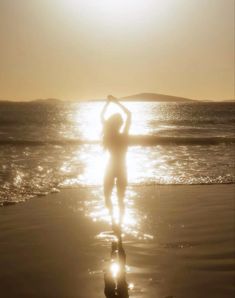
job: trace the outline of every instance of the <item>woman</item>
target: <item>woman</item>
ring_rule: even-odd
[[[119,213],[120,215],[119,222],[121,225],[124,214],[124,200],[125,192],[127,184],[126,161],[126,155],[128,147],[128,134],[131,123],[131,115],[130,111],[117,101],[116,97],[109,95],[101,113],[101,121],[103,125],[103,145],[105,149],[109,152],[109,160],[106,169],[104,179],[104,191],[105,203],[110,213],[112,219],[112,223],[114,223],[113,214],[113,209],[111,200],[111,196],[114,185],[116,183],[119,208]],[[114,103],[122,109],[126,115],[126,119],[125,124],[121,115],[117,113],[111,116],[107,119],[105,119],[105,114],[110,102]]]

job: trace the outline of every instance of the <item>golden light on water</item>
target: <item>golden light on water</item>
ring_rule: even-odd
[[[129,289],[132,290],[134,289],[134,284],[132,283],[129,284]]]
[[[120,271],[120,266],[117,262],[113,262],[110,267],[111,275],[112,273],[113,278],[117,278],[118,275]]]
[[[122,232],[124,233],[131,234],[135,237],[138,233],[137,229],[139,225],[137,217],[135,213],[133,199],[134,201],[134,193],[130,191],[127,191],[125,202],[126,208],[125,207],[125,212],[122,224]],[[109,224],[111,224],[111,219],[107,209],[104,208],[103,197],[102,192],[98,192],[100,193],[98,195],[100,199],[96,201],[95,205],[93,205],[87,206],[87,215],[92,218],[93,221],[103,221]],[[119,222],[119,210],[116,197],[116,191],[114,191],[112,196],[113,210],[113,215],[116,223],[118,224]],[[105,239],[103,240],[108,239],[107,234],[103,233],[102,233],[98,235],[98,238]]]
[[[103,149],[101,144],[97,146],[87,144],[78,148],[73,157],[72,164],[81,162],[82,166],[76,178],[69,178],[64,182],[64,186],[76,185],[89,186],[100,186],[93,191],[95,199],[85,204],[85,212],[94,222],[101,221],[111,224],[111,219],[108,211],[104,206],[104,198],[102,189],[104,172],[108,157],[108,152]],[[102,134],[102,129],[100,121],[100,112],[104,103],[95,103],[91,105],[85,104],[76,108],[71,119],[75,124],[79,135],[82,140],[95,140],[100,142]],[[127,168],[129,185],[134,182],[140,183],[152,176],[152,169],[154,166],[153,161],[148,160],[148,148],[145,148],[145,154],[140,155],[141,147],[129,147],[127,155]],[[141,230],[142,219],[137,212],[135,205],[136,193],[128,187],[125,198],[125,210],[122,222],[122,230],[123,236],[127,234],[139,239],[151,240],[152,236]],[[133,115],[133,121],[130,133],[137,135],[146,134],[148,130],[147,118],[148,112],[146,106],[138,105],[131,103],[124,103],[131,111]],[[113,217],[116,224],[120,223],[120,216],[115,187],[112,195],[113,213]],[[107,112],[107,117],[114,113],[119,112],[125,117],[120,109],[111,104]],[[100,233],[97,237],[104,240],[109,240],[114,236],[107,233]],[[65,174],[71,172],[70,165],[65,164],[61,169]],[[143,172],[143,166],[145,166],[145,170]]]
[[[84,105],[81,107],[77,107],[77,109],[71,117],[71,121],[73,121],[77,128],[76,134],[79,133],[78,137],[84,140],[100,142],[100,146],[89,146],[82,150],[77,150],[77,156],[74,156],[74,159],[81,160],[85,167],[82,173],[79,173],[77,180],[77,184],[88,185],[102,185],[105,167],[108,157],[108,153],[104,151],[101,144],[102,132],[102,127],[100,121],[100,113],[103,103],[94,103],[94,105]],[[143,134],[147,132],[146,121],[147,113],[142,107],[133,105],[132,103],[128,103],[127,106],[133,113],[133,121],[130,132],[132,134]],[[128,176],[130,181],[138,181],[137,176],[141,170],[136,162],[136,157],[133,153],[133,150],[129,150],[127,157]],[[107,111],[107,117],[115,113],[120,113],[125,121],[125,116],[121,110],[115,105],[112,103]],[[138,121],[135,121],[135,117],[138,117]],[[64,166],[62,170],[66,170]],[[145,173],[146,176],[149,173]]]
[[[102,128],[100,120],[100,114],[102,107],[104,103],[100,103],[84,104],[81,106],[76,106],[73,114],[69,116],[71,122],[75,123],[77,131],[83,140],[100,140],[102,132]],[[126,102],[125,105],[132,113],[132,124],[130,130],[130,134],[140,135],[149,133],[149,128],[148,124],[149,112],[150,112],[149,107],[145,105],[141,105],[129,102]],[[125,120],[125,115],[121,109],[114,104],[110,104],[106,114],[107,119],[111,115],[115,113],[120,113]],[[155,104],[154,108],[156,113],[158,113],[159,106]]]
[[[66,158],[61,166],[61,173],[65,178],[60,186],[101,186],[103,183],[103,177],[108,154],[101,145],[102,131],[100,120],[100,112],[104,103],[102,102],[91,102],[93,103],[75,104],[73,110],[68,116],[68,120],[71,125],[71,129],[61,130],[60,132],[65,138],[81,140],[81,146],[73,147],[76,149]],[[193,150],[187,146],[180,146],[180,153],[177,146],[170,146],[166,145],[147,146],[130,146],[128,150],[127,157],[128,180],[129,185],[164,184],[172,184],[193,183],[197,182],[197,177],[195,177],[195,170],[198,166],[197,163],[198,157]],[[174,119],[175,110],[170,108],[163,104],[125,102],[125,106],[132,112],[132,123],[130,131],[130,135],[151,135],[170,138],[175,137],[179,137],[171,134],[172,127],[168,125],[164,124],[164,119]],[[107,117],[113,113],[119,112],[118,108],[111,104],[107,112]]]

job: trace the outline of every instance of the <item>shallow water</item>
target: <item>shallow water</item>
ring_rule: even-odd
[[[101,185],[105,162],[107,157],[99,142],[101,135],[101,127],[99,119],[99,114],[103,103],[60,103],[56,104],[42,103],[0,103],[0,202],[10,202],[23,201],[36,195],[44,195],[52,191],[56,192],[61,187],[88,187]],[[130,134],[134,135],[151,136],[147,141],[142,138],[135,139],[129,149],[127,159],[129,184],[134,185],[175,184],[214,184],[235,183],[234,167],[235,137],[234,125],[235,121],[235,103],[229,103],[169,103],[161,103],[140,102],[126,104],[133,114],[133,121]],[[109,112],[110,114],[117,111],[113,107]]]
[[[129,290],[131,297],[187,297],[190,293],[190,297],[233,297],[235,291],[234,282],[235,270],[234,261],[235,251],[234,243],[235,239],[234,228],[235,221],[234,196],[234,186],[216,185],[209,186],[176,186],[166,187],[162,186],[146,187],[130,187],[126,197],[126,211],[122,231],[123,248],[125,249],[127,260],[126,272],[128,282],[133,288]],[[96,224],[109,221],[108,217],[103,208],[102,195],[97,188],[90,197],[88,201],[78,202],[78,207],[74,212],[81,212],[92,219]],[[100,232],[96,238],[108,250],[113,235],[108,232]]]
[[[129,291],[130,297],[167,298],[171,297],[192,298],[219,298],[223,297],[230,298],[234,297],[235,288],[234,283],[235,272],[234,255],[234,243],[235,239],[234,230],[235,219],[234,196],[234,185],[178,186],[160,186],[156,185],[151,187],[139,186],[129,187],[126,198],[127,211],[124,226],[123,247],[126,253],[126,280],[132,287]],[[11,208],[0,208],[0,289],[4,297],[63,297],[96,297],[104,297],[104,275],[103,271],[106,262],[110,260],[110,227],[107,223],[108,219],[104,211],[103,197],[101,188],[97,188],[69,189],[55,195],[49,195],[47,199],[37,199],[29,201],[23,206],[18,205]]]

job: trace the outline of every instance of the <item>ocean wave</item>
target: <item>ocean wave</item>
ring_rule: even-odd
[[[130,183],[129,182],[128,187],[142,187],[161,186],[185,186],[214,185],[226,185],[235,184],[235,180],[231,177],[231,179],[223,180],[218,179],[220,178],[214,179],[216,180],[211,179],[199,181],[189,182],[156,182],[152,181],[148,182],[142,182]],[[64,185],[62,184],[57,187],[60,189],[70,189],[85,188],[85,189],[101,187],[101,185],[93,184],[84,184],[80,183],[82,184],[68,185]]]
[[[157,125],[166,125],[185,126],[195,126],[197,127],[199,125],[228,125],[235,124],[235,120],[234,118],[230,119],[223,118],[221,117],[222,118],[206,119],[178,119],[170,120],[172,119],[156,120],[152,120],[151,119],[150,124],[154,126]]]
[[[153,126],[165,125],[186,126],[210,125],[231,125],[235,124],[235,120],[234,118],[230,118],[220,117],[222,118],[206,119],[162,119],[164,120],[158,119],[152,120],[148,123]],[[0,126],[32,126],[30,125],[37,126],[46,126],[54,124],[58,125],[62,122],[65,124],[70,125],[74,125],[74,120],[56,117],[47,116],[47,117],[43,116],[43,114],[41,118],[20,118],[16,119],[8,118],[3,119],[3,115],[0,116],[2,116],[0,120]]]
[[[227,137],[161,137],[148,135],[146,136],[130,136],[129,143],[130,141],[130,145],[217,145],[223,143],[227,144],[231,144],[235,143],[235,138]]]
[[[100,142],[98,141],[92,141],[86,140],[86,141],[74,139],[58,140],[44,140],[40,141],[34,140],[14,140],[8,139],[6,140],[0,140],[0,146],[8,145],[21,146],[36,146],[55,145],[61,146],[66,145],[73,145],[92,144],[97,144]]]
[[[163,137],[151,135],[130,135],[127,143],[131,146],[144,146],[167,145],[199,145],[203,146],[209,145],[230,144],[235,144],[235,138],[231,137]],[[92,144],[96,145],[102,143],[98,140],[90,140],[74,139],[52,140],[19,140],[8,139],[4,140],[0,140],[0,146],[8,145],[19,146],[35,146],[56,145],[60,146],[73,145],[79,145]]]

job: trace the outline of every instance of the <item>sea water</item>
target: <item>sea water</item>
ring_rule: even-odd
[[[101,145],[102,129],[100,121],[100,113],[104,102],[88,102],[84,103],[72,102],[54,102],[47,101],[22,103],[10,102],[0,102],[0,204],[23,201],[32,197],[58,191],[62,187],[90,187],[102,185],[104,171],[107,154]],[[198,102],[194,103],[157,103],[156,102],[130,102],[124,103],[132,113],[132,124],[129,135],[137,136],[130,144],[127,156],[128,180],[130,185],[177,184],[226,184],[235,182],[234,162],[235,142],[235,103]],[[118,111],[113,104],[108,111],[108,115]]]

